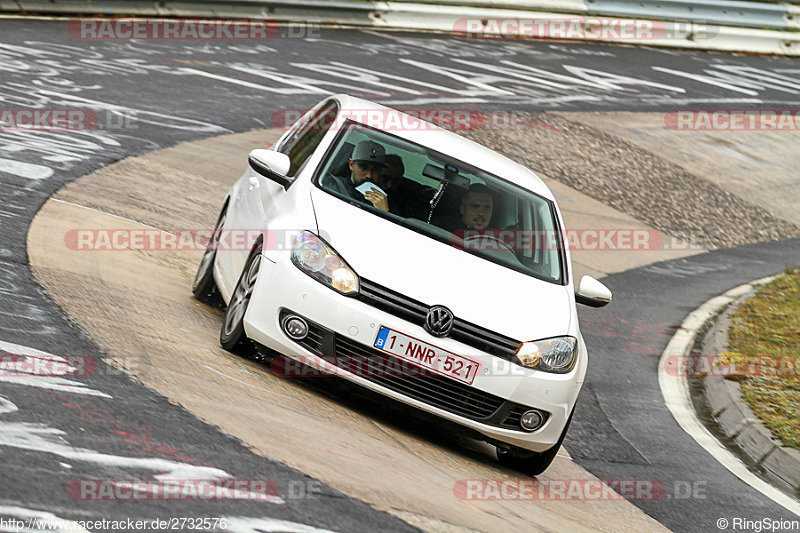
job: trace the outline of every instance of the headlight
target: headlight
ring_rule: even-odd
[[[359,288],[358,276],[330,246],[317,236],[310,232],[306,231],[297,237],[291,257],[292,262],[300,269],[312,277],[343,294],[349,294],[358,292]]]
[[[570,336],[565,336],[536,341],[523,343],[516,354],[517,362],[523,366],[553,373],[567,373],[573,369],[577,353],[577,339]]]

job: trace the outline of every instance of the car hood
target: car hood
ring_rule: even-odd
[[[445,305],[459,318],[521,341],[525,341],[569,334],[573,306],[568,287],[543,281],[501,266],[420,234],[349,204],[315,187],[311,195],[320,234],[360,276],[427,305]]]

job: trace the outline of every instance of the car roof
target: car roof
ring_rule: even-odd
[[[333,96],[339,103],[343,111],[359,111],[346,116],[351,120],[392,134],[405,140],[431,148],[446,155],[484,170],[551,200],[554,200],[553,194],[535,172],[488,148],[455,133],[413,116],[379,104],[345,94],[338,94]],[[395,129],[382,128],[371,119],[360,120],[360,118],[369,116],[368,111],[391,111],[401,117],[404,127]],[[417,129],[416,124],[421,124]]]

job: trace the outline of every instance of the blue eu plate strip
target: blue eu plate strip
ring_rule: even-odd
[[[388,328],[381,326],[374,344],[375,347],[379,348],[383,348],[387,338],[390,330]]]

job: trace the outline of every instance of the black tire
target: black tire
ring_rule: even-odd
[[[214,307],[222,308],[224,303],[216,285],[213,274],[213,267],[220,237],[226,217],[227,205],[221,212],[212,235],[208,243],[194,280],[192,290],[194,297],[198,300]]]
[[[572,412],[559,439],[555,445],[549,449],[543,452],[535,452],[527,450],[511,445],[496,446],[496,450],[497,458],[501,465],[531,476],[537,476],[543,473],[550,465],[556,456],[567,433],[574,413],[574,407]]]
[[[260,238],[248,257],[236,286],[233,292],[223,320],[220,335],[220,342],[223,348],[233,353],[244,355],[250,355],[254,352],[255,344],[247,338],[244,329],[244,318],[260,268],[263,246]]]

